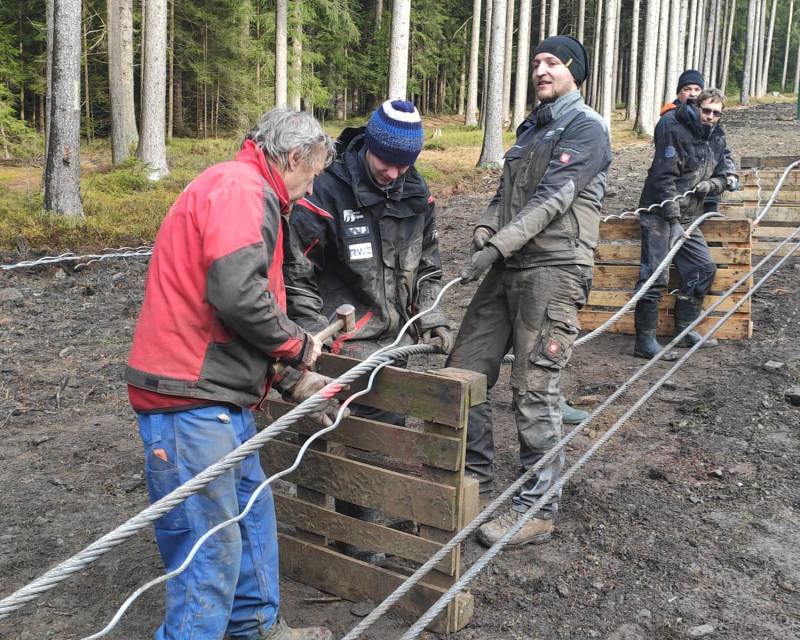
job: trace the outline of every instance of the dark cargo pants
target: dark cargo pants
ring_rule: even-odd
[[[681,285],[678,294],[688,298],[703,298],[711,288],[716,271],[716,265],[711,257],[707,243],[701,231],[698,227],[673,258],[673,262],[680,276]],[[658,213],[642,213],[639,218],[641,229],[641,255],[639,279],[636,286],[637,291],[653,273],[669,252],[670,224]],[[665,270],[641,300],[655,303],[659,302],[668,284],[668,270]]]
[[[484,278],[468,308],[446,366],[462,368],[484,373],[490,389],[496,383],[503,358],[511,346],[516,355],[510,382],[514,393],[513,404],[520,448],[520,459],[523,471],[531,467],[560,440],[562,433],[559,404],[561,372],[569,360],[579,330],[578,311],[586,302],[591,284],[591,268],[576,265],[542,266],[519,270],[508,269],[502,264],[496,264]],[[466,470],[478,478],[483,489],[489,487],[493,481],[495,452],[490,401],[470,409],[466,458]],[[514,499],[515,508],[524,511],[548,490],[559,477],[564,461],[563,452],[523,486]],[[558,495],[542,511],[543,517],[551,517],[557,511]]]

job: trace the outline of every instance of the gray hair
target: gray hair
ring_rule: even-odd
[[[330,165],[334,158],[334,142],[314,117],[306,113],[292,110],[284,107],[277,107],[264,114],[256,126],[247,134],[246,139],[253,140],[257,147],[261,149],[265,155],[283,169],[287,169],[289,153],[298,149],[300,159],[305,162],[309,162],[312,156],[324,156],[324,167]]]
[[[695,103],[698,108],[706,101],[708,100],[721,103],[724,109],[726,101],[726,97],[720,89],[714,88],[709,88],[702,91],[695,99]]]

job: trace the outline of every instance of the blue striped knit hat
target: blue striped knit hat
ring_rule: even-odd
[[[365,145],[368,150],[385,162],[398,165],[413,165],[423,147],[424,137],[421,119],[419,113],[412,102],[402,100],[386,101],[372,113],[367,125],[365,136]]]

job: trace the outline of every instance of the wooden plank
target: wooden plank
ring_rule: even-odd
[[[638,279],[639,271],[638,266],[613,265],[595,265],[593,272],[593,289],[620,290],[633,290]],[[742,277],[750,271],[749,267],[718,268],[712,287],[712,292],[725,291]],[[678,286],[677,274],[672,268],[669,283],[670,290]],[[745,284],[743,288],[750,285]]]
[[[464,400],[467,396],[468,386],[466,382],[444,376],[390,367],[386,367],[378,374],[373,389],[369,394],[359,397],[358,402],[365,405],[406,415],[412,415],[420,418],[454,426],[464,423],[458,411],[454,411],[454,407],[464,406]],[[324,353],[317,361],[319,371],[328,376],[337,377],[359,363],[359,360]],[[347,396],[366,387],[367,375],[350,385],[350,389],[342,394]]]
[[[469,401],[468,403],[470,407],[480,404],[486,401],[487,397],[487,382],[485,374],[463,369],[451,367],[445,367],[437,370],[429,370],[429,372],[450,378],[453,378],[467,382],[468,386]]]
[[[444,529],[452,530],[457,526],[456,492],[454,488],[420,479],[389,470],[325,453],[308,451],[298,469],[287,476],[287,480],[307,488],[366,507],[377,508],[393,515]],[[296,444],[275,440],[264,445],[261,455],[267,469],[280,469],[289,467],[293,463],[299,448]]]
[[[774,226],[762,223],[755,227],[753,234],[755,238],[786,238],[792,236],[798,228],[794,226]],[[800,234],[798,234],[797,238],[800,238]]]
[[[750,226],[748,222],[743,220],[708,220],[700,226],[707,241],[712,242],[750,242]],[[610,220],[600,225],[600,235],[601,243],[616,240],[641,240],[640,226],[637,219],[625,219],[623,220]]]
[[[279,533],[280,564],[282,574],[327,593],[331,593],[352,601],[361,601],[367,599],[374,601],[382,601],[404,581],[407,576],[347,557],[332,550],[299,540],[295,537]],[[474,600],[470,593],[460,593],[428,628],[437,633],[453,633],[464,627],[472,617],[474,610]],[[418,585],[396,604],[392,611],[399,614],[406,620],[415,621],[439,599],[445,590],[423,583]]]
[[[463,517],[463,525],[459,528],[461,529],[477,517],[480,512],[479,482],[476,478],[470,477],[465,477],[463,487],[464,500]]]
[[[607,307],[619,309],[633,297],[633,291],[608,291],[592,290],[590,294],[588,304],[585,308],[588,310],[599,310],[594,307]],[[719,312],[723,313],[731,309],[737,301],[741,298],[743,294],[733,294],[725,299],[717,309]],[[663,294],[659,308],[666,309],[673,309],[675,302],[675,295],[669,294]],[[704,303],[704,308],[708,308],[720,299],[720,296],[714,295],[705,296]],[[740,308],[741,312],[751,312],[751,300],[748,298]]]
[[[775,221],[790,222],[800,224],[800,207],[780,205],[773,205],[762,219],[766,221]],[[720,210],[724,214],[737,219],[752,219],[761,213],[766,202],[766,200],[760,208],[749,206],[743,206],[735,204],[725,204],[721,205]]]
[[[798,160],[800,160],[800,156],[741,156],[740,165],[741,169],[783,168],[787,167]]]
[[[432,434],[410,428],[392,425],[352,416],[343,420],[337,429],[325,435],[325,440],[339,443],[353,448],[367,450],[398,458],[453,471],[459,469],[462,459],[460,438],[453,432],[447,435]],[[279,418],[295,406],[280,400],[269,400],[266,408],[273,418]],[[303,434],[310,435],[322,429],[316,422],[308,419],[296,423],[296,428]],[[257,421],[267,427],[266,417],[259,417]]]
[[[752,336],[752,323],[747,314],[734,314],[715,334],[715,338],[741,340]],[[610,312],[582,311],[578,314],[583,330],[591,330],[601,325],[614,314]],[[607,331],[611,333],[617,333],[635,335],[633,312],[624,316]],[[658,335],[665,336],[674,334],[674,319],[670,316],[659,314]],[[711,317],[706,319],[700,323],[698,331],[702,334],[719,319]]]
[[[767,255],[774,249],[778,242],[771,243],[769,242],[760,242],[754,244],[753,251],[753,255],[761,257]],[[792,246],[797,246],[797,243],[789,243],[783,246],[775,255],[775,257],[782,257],[786,255],[790,252]],[[800,256],[800,250],[795,248],[793,255]]]
[[[595,262],[602,263],[615,261],[639,264],[641,252],[640,243],[632,244],[599,244],[595,250]],[[750,258],[750,248],[730,247],[710,247],[710,254],[715,263],[722,264],[749,264]]]
[[[757,188],[752,187],[748,187],[740,191],[727,194],[722,204],[735,203],[750,203],[750,206],[756,206],[760,203],[762,207],[772,197],[773,191],[773,187],[762,189],[759,201],[759,193]],[[775,203],[800,204],[800,190],[797,189],[797,185],[785,185],[778,194]]]
[[[759,172],[759,178],[762,187],[772,187],[776,185],[785,171],[768,170]],[[800,185],[800,172],[793,170],[786,176],[783,185]],[[740,185],[749,186],[757,186],[758,181],[755,175],[751,173],[745,173],[740,180]]]
[[[274,493],[277,518],[280,522],[335,540],[373,551],[382,552],[423,564],[441,548],[442,544],[378,524],[364,521],[318,506],[291,496]],[[457,568],[444,559],[436,568],[440,571],[452,576]]]

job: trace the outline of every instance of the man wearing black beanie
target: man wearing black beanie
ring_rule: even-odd
[[[499,189],[474,229],[471,253],[460,274],[464,282],[476,281],[486,274],[467,310],[447,366],[466,368],[486,374],[489,386],[495,385],[503,357],[512,346],[515,356],[511,380],[522,467],[529,470],[561,439],[562,417],[559,405],[561,372],[569,361],[579,328],[578,311],[586,302],[591,284],[594,251],[599,233],[600,213],[611,156],[609,134],[605,121],[585,104],[577,87],[585,81],[589,64],[582,43],[568,36],[553,36],[542,41],[534,50],[532,77],[540,104],[517,129],[517,140],[505,156]],[[470,409],[466,463],[467,472],[478,479],[483,493],[491,491],[494,476],[493,461],[495,456],[490,402],[486,402]],[[482,526],[477,535],[482,544],[493,545],[559,478],[564,460],[563,455],[547,464],[515,495],[513,509]],[[560,495],[556,495],[509,541],[511,546],[545,542],[550,538]]]

